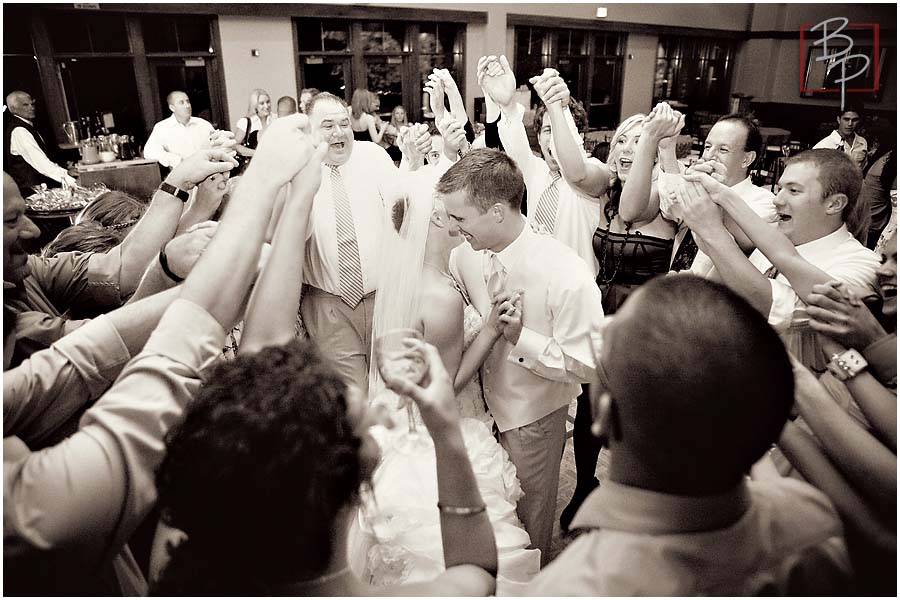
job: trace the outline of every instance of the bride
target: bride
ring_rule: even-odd
[[[452,227],[442,203],[433,197],[433,185],[423,176],[409,186],[410,194],[394,204],[385,238],[373,327],[375,340],[390,329],[407,328],[419,330],[425,341],[437,347],[446,368],[454,380],[465,443],[495,534],[499,556],[497,595],[510,595],[523,588],[539,570],[540,551],[527,549],[531,540],[516,515],[516,503],[522,492],[512,463],[491,432],[493,421],[486,408],[477,371],[501,333],[499,318],[502,305],[495,306],[484,322],[476,309],[469,305],[449,272],[449,253],[464,240]],[[383,459],[373,477],[371,497],[361,507],[350,545],[350,562],[365,581],[377,585],[428,580],[444,570],[443,566],[435,473],[435,452],[418,417],[418,437],[426,437],[412,454],[398,445],[409,433],[407,411],[398,409],[398,398],[387,389],[373,365],[370,374],[370,399],[393,410],[394,429],[375,427],[371,432],[382,448]]]

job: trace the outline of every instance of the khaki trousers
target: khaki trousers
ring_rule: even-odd
[[[548,562],[556,511],[560,466],[565,444],[565,426],[568,406],[565,406],[530,424],[500,433],[500,442],[515,466],[524,494],[518,501],[517,513],[531,539],[532,547],[540,550],[542,568]]]
[[[368,373],[371,356],[372,330],[375,299],[373,292],[362,299],[355,309],[351,309],[340,297],[311,286],[305,286],[300,310],[305,328],[323,356],[331,361],[336,371],[350,385],[355,385],[365,395],[368,390]]]

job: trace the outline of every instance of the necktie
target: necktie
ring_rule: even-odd
[[[552,174],[553,180],[548,186],[542,194],[535,210],[535,221],[540,229],[539,232],[553,234],[558,209],[559,195],[558,183],[561,177],[561,173],[555,170]]]
[[[340,294],[343,301],[351,308],[356,308],[364,294],[359,251],[350,201],[341,176],[337,166],[332,165],[330,175],[335,213],[336,233],[338,245],[338,257]]]
[[[688,230],[677,250],[673,259],[670,269],[674,271],[680,271],[689,269],[692,265],[695,258],[698,252],[698,247],[696,242],[693,237],[692,232]]]
[[[485,272],[485,280],[487,284],[487,288],[491,299],[504,289],[506,284],[507,272],[502,263],[495,253],[490,253]]]

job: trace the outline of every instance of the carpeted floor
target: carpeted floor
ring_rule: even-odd
[[[569,408],[569,413],[567,425],[567,439],[560,470],[560,478],[556,512],[554,524],[554,534],[551,547],[551,560],[560,554],[575,536],[570,534],[563,535],[559,528],[559,517],[562,511],[568,503],[574,491],[576,483],[575,467],[572,440],[572,430],[575,416],[576,404],[573,400]],[[598,463],[597,476],[602,482],[607,472],[609,456],[605,449],[601,454]]]

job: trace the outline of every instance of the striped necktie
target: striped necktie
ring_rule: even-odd
[[[558,171],[551,171],[552,181],[542,194],[538,202],[535,212],[535,221],[543,233],[553,234],[554,230],[558,207],[559,195],[558,183],[562,174]]]
[[[341,299],[350,307],[355,309],[364,295],[359,250],[350,200],[344,185],[342,177],[336,165],[330,165],[332,193],[335,210],[336,233],[338,245],[339,286]]]
[[[499,293],[505,288],[507,275],[506,269],[500,260],[496,253],[487,253],[488,259],[485,265],[485,281],[487,285],[488,292],[492,300]]]

